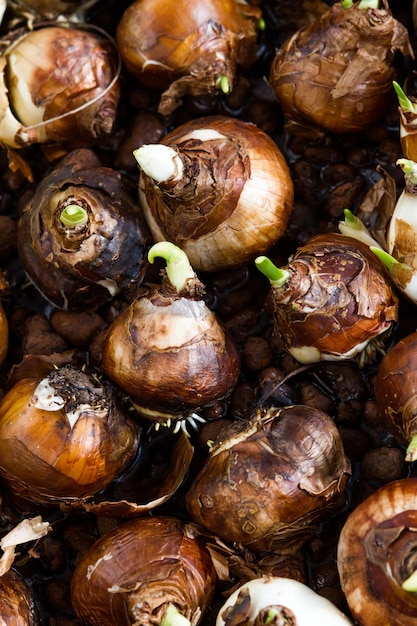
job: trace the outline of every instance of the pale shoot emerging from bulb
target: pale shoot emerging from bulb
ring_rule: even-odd
[[[349,209],[344,209],[344,221],[339,222],[338,228],[341,233],[346,236],[349,236],[366,244],[366,245],[381,248],[377,241],[374,239],[369,231],[360,219],[353,214]]]
[[[183,616],[173,604],[168,604],[166,611],[162,619],[161,618],[160,626],[191,626],[191,622],[184,616]]]
[[[264,256],[260,256],[255,259],[255,264],[259,271],[267,277],[271,285],[275,287],[281,287],[288,281],[290,274],[288,271],[277,267],[268,257]]]
[[[170,181],[175,181],[180,180],[183,176],[183,163],[181,158],[177,151],[170,147],[162,144],[147,144],[133,151],[133,155],[142,171],[151,178],[158,184]]]
[[[407,447],[406,451],[405,460],[407,462],[413,462],[417,460],[417,435],[414,435],[411,440]],[[417,573],[416,575],[416,586],[417,584]],[[416,592],[417,590],[417,585],[416,587]]]
[[[150,263],[153,263],[156,257],[163,258],[166,262],[166,270],[168,278],[172,285],[180,292],[185,288],[188,281],[196,277],[195,273],[184,251],[174,244],[170,242],[158,242],[152,246],[148,253],[148,259]]]
[[[63,225],[68,228],[73,228],[84,225],[88,222],[88,214],[86,209],[76,204],[68,204],[63,210],[60,215],[60,219]]]

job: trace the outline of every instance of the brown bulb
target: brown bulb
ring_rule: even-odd
[[[92,150],[80,149],[71,152],[48,174],[39,183],[33,196],[24,209],[18,224],[18,249],[20,261],[27,274],[45,298],[59,308],[73,310],[91,310],[111,300],[116,295],[120,294],[132,300],[141,281],[147,265],[143,254],[149,242],[149,235],[139,208],[124,188],[120,173],[110,168],[102,166]]]
[[[350,514],[340,534],[338,546],[337,561],[342,588],[353,616],[359,624],[386,624],[392,626],[415,626],[417,618],[417,597],[414,589],[407,590],[402,587],[403,583],[417,571],[417,539],[415,530],[417,522],[417,480],[413,478],[405,478],[385,485],[361,502]]]
[[[100,538],[82,557],[74,571],[71,587],[72,605],[79,618],[91,626],[121,626],[161,624],[168,609],[183,616],[193,625],[200,623],[212,599],[217,578],[209,552],[196,535],[196,530],[171,517],[155,516],[130,521],[120,525]],[[166,620],[167,624],[177,622]]]
[[[392,94],[392,82],[396,75],[395,56],[397,52],[413,55],[406,27],[394,18],[388,7],[388,3],[384,0],[379,8],[361,8],[359,1],[346,8],[338,1],[317,19],[301,28],[278,49],[270,70],[270,81],[285,114],[292,120],[301,124],[336,133],[355,132],[365,129],[379,120],[387,110]]]
[[[139,429],[116,404],[114,389],[107,384],[101,383],[97,377],[69,365],[57,369],[41,379],[22,379],[13,386],[0,403],[0,473],[7,487],[16,499],[32,503],[47,504],[69,501],[90,496],[107,486],[125,468],[136,452],[139,440]]]
[[[240,543],[256,551],[276,550],[280,553],[295,552],[313,533],[324,516],[339,504],[350,472],[350,463],[344,452],[340,435],[332,419],[325,412],[306,406],[294,405],[289,407],[264,409],[248,420],[236,422],[221,432],[214,443],[207,461],[195,479],[186,496],[187,508],[193,520],[225,540]]]

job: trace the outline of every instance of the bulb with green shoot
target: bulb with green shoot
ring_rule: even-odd
[[[339,229],[343,232],[363,241],[365,237],[370,249],[386,267],[396,287],[412,302],[417,304],[417,163],[410,159],[400,158],[396,164],[402,168],[405,179],[405,186],[394,206],[388,225],[386,240],[384,249],[376,240],[372,240],[372,236],[359,219],[345,212],[345,220],[339,224]]]
[[[131,301],[135,295],[148,266],[146,252],[150,242],[150,236],[137,203],[125,189],[119,172],[101,165],[93,150],[81,149],[72,151],[49,173],[39,182],[33,195],[22,212],[18,224],[18,246],[20,262],[31,281],[49,302],[58,308],[72,310],[94,310],[120,295]]]
[[[278,268],[265,256],[256,257],[255,264],[268,279],[271,285],[275,328],[287,351],[300,362],[305,364],[328,360],[356,359],[360,365],[372,361],[398,318],[398,300],[384,269],[367,244],[348,236],[336,233],[316,235],[297,251],[284,268]]]
[[[233,340],[215,314],[206,304],[204,298],[204,286],[195,273],[185,252],[171,242],[161,241],[151,247],[148,254],[149,263],[164,262],[161,284],[151,285],[148,292],[139,297],[115,319],[107,334],[103,350],[102,366],[105,372],[131,399],[139,414],[157,424],[172,425],[175,431],[190,424],[196,427],[202,419],[199,410],[226,397],[233,389],[237,382],[240,370],[240,362],[238,352]]]

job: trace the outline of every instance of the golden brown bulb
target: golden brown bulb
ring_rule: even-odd
[[[141,168],[139,183],[139,194],[145,217],[155,241],[171,241],[184,250],[195,270],[212,272],[235,267],[251,261],[258,255],[271,248],[284,233],[289,221],[293,203],[293,185],[285,158],[274,141],[256,125],[240,120],[223,116],[209,116],[182,124],[166,136],[159,144],[143,146],[134,152]]]
[[[21,379],[7,392],[0,404],[0,445],[2,452],[0,460],[0,473],[7,487],[14,497],[32,503],[46,504],[69,501],[90,496],[107,486],[125,468],[136,452],[139,440],[139,429],[116,404],[114,388],[102,383],[95,376],[87,374],[72,366],[64,366],[39,379]]]
[[[411,462],[417,459],[417,372],[415,360],[417,356],[417,332],[413,332],[400,340],[386,352],[380,363],[375,381],[375,395],[378,408],[385,426],[390,433],[403,445],[407,447],[405,459]]]
[[[185,95],[217,94],[221,89],[228,91],[232,88],[235,75],[240,66],[247,68],[256,60],[257,46],[257,34],[256,25],[261,15],[260,9],[245,2],[233,0],[202,0],[192,3],[185,0],[170,2],[163,0],[137,0],[129,5],[118,24],[117,43],[124,63],[129,72],[140,82],[150,88],[163,90],[158,112],[168,115],[180,105]]]
[[[284,277],[281,284],[271,282],[275,326],[283,341],[285,348],[301,363],[310,363],[325,360],[340,360],[356,358],[360,364],[372,361],[379,346],[390,333],[398,317],[398,299],[383,265],[369,249],[367,245],[350,237],[335,233],[328,233],[315,236],[297,250],[283,270]]]
[[[226,397],[234,388],[240,372],[240,357],[234,341],[217,316],[207,305],[204,299],[204,287],[193,271],[184,252],[169,242],[159,242],[150,249],[148,257],[153,258],[154,251],[168,259],[167,274],[160,286],[155,285],[120,313],[109,328],[103,347],[102,367],[107,376],[133,400],[138,411],[147,418],[164,423],[171,418],[178,419],[186,418],[199,409]],[[176,276],[183,262],[186,269],[186,278],[176,285]]]

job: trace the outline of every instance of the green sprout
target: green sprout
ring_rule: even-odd
[[[63,210],[60,215],[60,219],[63,225],[67,227],[72,228],[86,224],[88,221],[88,214],[86,210],[82,207],[76,204],[68,204]]]
[[[279,287],[283,286],[287,281],[289,279],[290,273],[286,270],[277,267],[268,257],[264,256],[260,256],[255,259],[255,264],[258,270],[266,276],[270,282],[272,286]]]
[[[172,285],[180,292],[184,289],[188,280],[195,278],[195,272],[190,264],[187,256],[184,251],[174,244],[166,241],[162,241],[155,244],[151,247],[148,253],[148,259],[150,263],[153,263],[156,257],[162,257],[167,263],[166,269],[168,278]]]
[[[227,76],[223,75],[217,79],[216,85],[219,90],[224,94],[226,95],[230,93],[230,84],[228,79]]]
[[[266,25],[265,21],[263,17],[261,17],[257,22],[256,26],[257,30],[261,32],[265,31],[266,27]]]
[[[415,104],[407,97],[404,91],[397,81],[393,81],[393,86],[397,96],[398,100],[400,106],[403,111],[407,111],[415,113],[417,108]]]
[[[391,273],[393,266],[398,264],[408,267],[402,264],[390,254],[384,250],[375,246],[370,246],[370,250],[374,253]]]

